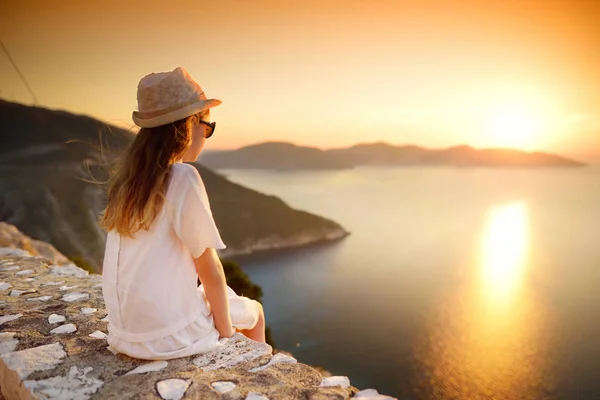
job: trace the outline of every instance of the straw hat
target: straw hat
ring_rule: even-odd
[[[168,124],[221,104],[221,100],[213,99],[208,99],[198,83],[194,81],[186,70],[182,67],[178,67],[170,72],[152,73],[142,78],[139,83],[137,89],[138,111],[134,111],[132,117],[135,124],[143,128],[150,128]]]

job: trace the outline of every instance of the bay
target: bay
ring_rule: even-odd
[[[323,367],[336,375],[347,375],[356,388],[375,388],[384,393],[405,399],[600,399],[600,169],[595,167],[571,169],[431,168],[364,167],[352,170],[287,172],[246,170],[221,170],[229,179],[262,192],[278,196],[293,207],[328,217],[342,224],[352,235],[337,243],[241,259],[245,271],[263,288],[265,313],[278,347],[290,351],[302,362]]]

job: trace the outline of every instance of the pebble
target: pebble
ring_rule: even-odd
[[[324,377],[320,386],[323,387],[336,386],[340,386],[346,388],[350,386],[350,382],[348,377],[344,376],[333,376],[329,377]]]
[[[149,372],[153,372],[158,371],[167,367],[168,363],[167,361],[154,361],[156,362],[152,362],[144,364],[143,364],[132,370],[126,373],[125,375],[135,374],[139,374]]]
[[[105,339],[107,336],[108,335],[103,332],[99,331],[96,331],[92,333],[88,335],[88,336],[99,339]]]
[[[57,286],[62,285],[66,282],[62,281],[55,281],[51,282],[48,282],[42,283],[42,286]]]
[[[83,278],[88,276],[89,274],[88,272],[80,268],[73,264],[67,264],[60,266],[50,266],[50,275],[71,276],[75,276],[79,278]]]
[[[15,273],[15,275],[19,276],[32,274],[36,271],[29,269],[25,270],[23,270]]]
[[[51,295],[47,295],[45,296],[36,297],[32,298],[28,298],[27,301],[34,301],[41,302],[45,302],[53,298],[52,297]]]
[[[56,314],[52,314],[48,317],[48,321],[51,325],[52,324],[65,321],[66,319],[66,317],[61,315]]]
[[[157,390],[159,394],[163,400],[178,400],[182,399],[186,391],[191,384],[191,380],[173,379],[167,379],[157,383]]]
[[[73,302],[75,301],[89,299],[89,294],[87,293],[82,293],[74,292],[63,296],[61,300],[68,302]]]
[[[21,294],[28,293],[33,293],[37,290],[31,289],[23,290],[19,290],[13,289],[10,293],[9,295],[12,296],[20,296]]]
[[[388,396],[379,394],[377,390],[373,389],[366,389],[357,393],[353,398],[358,398],[368,400],[396,400],[392,397]]]
[[[230,391],[234,389],[236,386],[233,382],[225,381],[219,381],[211,383],[211,386],[217,391],[222,394]]]
[[[245,400],[269,400],[269,398],[264,395],[261,394],[256,392],[249,392]]]
[[[17,319],[23,316],[22,314],[14,314],[10,315],[0,316],[0,325],[4,324],[4,323],[12,321]]]
[[[75,325],[73,324],[66,324],[58,327],[50,331],[50,333],[55,334],[66,334],[75,332],[77,329]]]
[[[91,314],[96,312],[97,310],[97,308],[93,308],[83,307],[85,308],[81,308],[81,314]]]
[[[267,364],[254,368],[250,369],[250,372],[257,372],[265,369],[274,364],[281,363],[297,363],[296,359],[290,356],[286,355],[282,353],[277,353],[271,358]]]
[[[13,286],[10,283],[6,282],[0,282],[0,290],[4,290],[8,289]]]

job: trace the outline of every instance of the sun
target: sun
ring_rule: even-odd
[[[531,150],[536,147],[538,136],[540,132],[540,120],[532,111],[522,107],[511,106],[501,108],[497,108],[489,113],[486,123],[486,130],[489,137],[489,142],[491,147],[512,148],[523,150]]]

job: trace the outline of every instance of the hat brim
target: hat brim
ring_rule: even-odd
[[[133,111],[132,116],[133,122],[138,126],[142,128],[152,128],[168,124],[183,119],[200,112],[216,106],[220,105],[222,101],[215,99],[209,99],[207,100],[200,100],[196,102],[179,109],[175,110],[150,118],[145,118],[137,111]]]

